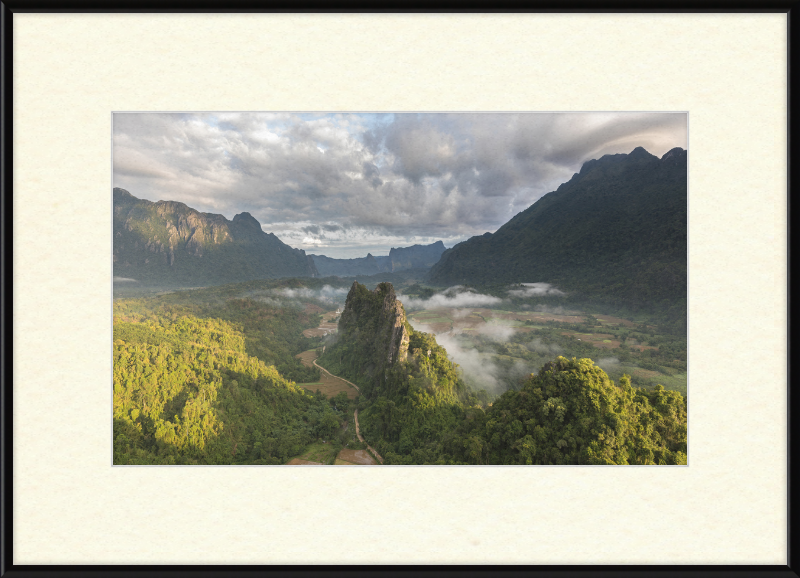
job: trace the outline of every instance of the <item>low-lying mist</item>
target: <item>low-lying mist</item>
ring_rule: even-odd
[[[329,304],[343,303],[348,292],[348,288],[336,288],[329,285],[325,285],[320,289],[311,289],[303,287],[295,289],[287,288],[272,290],[271,294],[292,299],[302,299],[313,300]]]
[[[607,373],[613,372],[620,369],[621,365],[620,360],[615,357],[603,357],[595,361],[595,364],[605,371]]]
[[[542,282],[535,283],[520,283],[521,289],[516,289],[508,290],[508,295],[512,297],[524,298],[529,297],[536,297],[550,295],[564,295],[565,293],[559,290],[550,284]]]
[[[407,311],[426,309],[446,308],[453,309],[468,307],[485,307],[489,308],[507,304],[513,298],[519,307],[519,299],[527,299],[562,296],[566,294],[549,283],[538,282],[536,283],[522,283],[513,285],[506,290],[508,297],[504,298],[493,295],[481,293],[471,288],[460,285],[453,286],[438,292],[427,298],[420,298],[409,295],[397,294]],[[564,313],[563,307],[558,306],[553,308],[545,305],[536,305],[533,310],[551,313]],[[530,309],[531,305],[521,304],[522,309]]]
[[[479,293],[471,289],[460,286],[453,286],[430,297],[425,299],[416,298],[411,296],[397,295],[407,310],[414,310],[440,308],[484,307],[501,304],[504,300],[494,296]]]
[[[516,385],[517,381],[537,371],[535,365],[519,358],[519,353],[510,356],[506,346],[518,332],[513,326],[488,323],[459,327],[458,321],[467,318],[472,312],[472,308],[496,308],[512,306],[548,313],[565,313],[564,307],[556,306],[519,304],[521,299],[535,299],[560,296],[565,294],[547,282],[516,284],[507,289],[507,298],[480,293],[473,289],[459,285],[450,287],[427,298],[402,295],[397,295],[408,311],[448,309],[447,315],[454,321],[453,327],[447,331],[437,333],[433,326],[408,319],[414,329],[434,334],[438,343],[446,349],[451,359],[460,366],[464,381],[475,389],[485,389],[489,394],[497,395]],[[563,353],[562,348],[555,344],[547,344],[538,338],[527,344],[515,344],[508,347],[520,347],[550,357]]]
[[[555,356],[563,354],[563,349],[559,345],[552,343],[545,343],[539,338],[535,338],[534,340],[527,344],[528,349],[535,352],[546,354],[557,355]]]
[[[268,305],[272,307],[303,307],[305,303],[312,302],[320,306],[327,308],[344,305],[348,289],[325,285],[319,289],[311,289],[306,287],[273,289],[253,291],[242,296]]]
[[[479,351],[474,342],[476,338],[499,345],[509,342],[516,332],[515,328],[505,326],[482,324],[467,332],[459,328],[438,333],[429,325],[409,319],[410,323],[415,330],[435,335],[437,343],[445,348],[451,360],[460,366],[462,377],[467,384],[476,390],[483,389],[492,395],[500,395],[508,389],[510,381],[513,382],[532,373],[532,368],[526,363],[520,360],[514,360],[511,364],[499,365],[494,360],[498,353],[497,348],[491,347],[486,351]],[[459,310],[454,317],[464,317],[470,314],[470,310]]]

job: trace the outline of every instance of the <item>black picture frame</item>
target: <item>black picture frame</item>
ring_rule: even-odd
[[[120,0],[115,2],[42,0],[11,0],[2,2],[2,108],[2,237],[2,441],[2,499],[0,576],[156,576],[161,575],[197,577],[275,575],[315,576],[321,572],[374,575],[411,572],[412,568],[400,566],[316,567],[288,566],[100,566],[91,564],[72,566],[22,566],[14,563],[13,394],[13,208],[13,56],[14,52],[13,19],[15,13],[28,12],[46,13],[171,12],[250,12],[264,10],[257,3],[234,0],[225,3],[196,0]],[[759,576],[798,576],[795,560],[797,549],[791,529],[797,516],[792,497],[792,481],[795,465],[792,459],[798,427],[791,420],[791,409],[797,402],[791,397],[792,321],[795,315],[790,301],[787,320],[789,340],[787,397],[789,410],[787,418],[788,562],[786,566],[694,565],[655,566],[480,566],[437,566],[413,569],[415,574],[449,572],[455,575],[488,575],[497,572],[517,576],[601,577],[624,576],[629,578],[662,576],[747,578]],[[788,144],[788,190],[789,254],[787,287],[791,295],[791,279],[796,260],[791,251],[791,224],[795,215],[791,202],[795,188],[793,176],[800,165],[797,146],[792,146],[798,134],[797,95],[792,89],[793,66],[798,60],[798,33],[792,17],[798,2],[716,2],[708,0],[697,2],[628,2],[608,0],[598,3],[586,1],[551,1],[526,6],[524,11],[568,13],[577,12],[649,12],[694,13],[767,12],[788,14]],[[271,8],[272,12],[322,11],[360,11],[365,9],[324,10],[294,7]],[[366,8],[370,12],[404,12],[410,9],[399,6],[393,10],[385,6]],[[515,12],[520,8],[495,6],[486,10],[466,10],[478,12]]]

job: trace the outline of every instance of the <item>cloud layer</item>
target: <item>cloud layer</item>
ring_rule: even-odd
[[[659,156],[677,145],[686,148],[686,115],[682,113],[368,114],[218,113],[167,114],[118,112],[113,119],[114,186],[124,187],[135,196],[151,200],[178,200],[204,212],[223,213],[227,218],[246,210],[289,245],[339,258],[387,254],[390,247],[443,240],[448,246],[474,235],[492,231],[569,178],[587,160],[608,154],[629,152],[638,145]]]

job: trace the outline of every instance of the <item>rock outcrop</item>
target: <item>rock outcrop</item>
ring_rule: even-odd
[[[389,365],[407,360],[409,340],[409,329],[403,305],[397,300],[392,284],[386,282],[378,284],[374,292],[355,281],[348,294],[344,310],[339,321],[338,331],[340,336],[347,338],[357,337],[359,341],[366,341],[372,344],[373,354],[374,365]]]
[[[332,344],[327,355],[340,369],[359,383],[366,386],[366,395],[370,397],[374,385],[385,382],[386,377],[392,368],[407,361],[409,354],[409,344],[412,331],[407,321],[403,306],[397,299],[391,283],[380,283],[373,292],[355,281],[348,294],[345,306],[339,321],[336,342]]]

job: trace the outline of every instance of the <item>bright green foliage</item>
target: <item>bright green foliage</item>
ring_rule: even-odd
[[[555,361],[548,363],[519,390],[506,392],[492,406],[482,421],[468,433],[465,457],[473,463],[531,464],[686,464],[686,404],[680,393],[664,390],[660,385],[653,391],[632,388],[626,375],[617,386],[589,359],[568,359],[559,356]]]
[[[316,370],[300,367],[294,355],[312,347],[301,331],[319,324],[318,309],[293,301],[280,308],[267,299],[276,288],[298,288],[298,280],[249,283],[166,295],[154,299],[118,300],[114,302],[114,462],[118,464],[279,464],[301,454],[316,440],[328,440],[333,453],[341,444],[362,447],[352,441],[353,430],[341,427],[357,405],[361,429],[368,442],[391,464],[685,464],[687,459],[686,401],[680,394],[660,387],[636,389],[625,374],[615,383],[589,359],[559,357],[545,364],[537,374],[489,404],[487,393],[471,391],[460,378],[460,371],[432,335],[413,330],[405,321],[405,313],[388,285],[370,291],[357,285],[352,289],[351,310],[344,312],[337,343],[329,344],[320,365],[362,386],[362,396],[349,401],[344,393],[331,399],[299,389],[287,376],[313,372],[312,382],[320,377]],[[619,336],[640,343],[655,339],[668,357],[678,353],[678,342],[652,333],[646,325],[619,328]],[[527,359],[526,354],[549,355],[526,341],[510,340],[503,351]],[[559,339],[561,326],[552,326],[527,337]],[[407,338],[404,360],[397,353],[404,333]]]
[[[300,383],[317,381],[320,377],[317,369],[304,367],[294,355],[310,348],[315,342],[302,336],[302,329],[318,326],[320,316],[289,305],[275,306],[258,300],[258,292],[264,294],[274,288],[292,288],[295,284],[284,281],[262,281],[224,287],[173,293],[151,300],[119,300],[115,302],[115,320],[137,322],[124,330],[140,332],[140,337],[155,345],[166,341],[175,344],[180,342],[180,337],[149,329],[138,322],[159,315],[175,320],[186,314],[204,318],[216,318],[228,320],[244,337],[244,351],[249,355],[260,359],[269,365],[275,365],[282,376]],[[247,298],[241,298],[249,293],[257,294]]]
[[[242,323],[193,316],[185,306],[163,305],[163,300],[115,302],[114,385],[114,464],[220,464],[243,463],[278,464],[299,453],[315,439],[335,436],[344,414],[333,408],[323,396],[311,395],[283,377],[275,367],[252,355],[251,351],[274,357],[288,368],[293,357],[291,336],[281,332],[275,320],[301,332],[303,312],[290,308],[276,309],[245,300],[229,302],[216,310]],[[247,324],[253,324],[261,332],[274,331],[281,339],[260,340],[251,335],[256,329]]]
[[[363,389],[359,421],[366,438],[383,456],[387,463],[436,463],[444,457],[442,443],[455,438],[455,429],[463,418],[463,403],[470,394],[457,372],[457,366],[448,359],[447,352],[437,344],[434,336],[413,330],[407,323],[402,305],[397,301],[391,284],[381,282],[373,292],[356,282],[351,289],[339,325],[338,339],[319,361],[332,372],[356,383]],[[398,336],[404,331],[408,338],[405,360],[398,359]]]
[[[449,361],[445,350],[437,344],[433,335],[415,331],[411,334],[408,361],[398,364],[387,372],[387,379],[377,398],[360,415],[361,425],[369,440],[375,440],[375,446],[388,463],[446,463],[446,444],[455,442],[457,427],[464,418],[463,402],[469,393],[459,377],[456,365]]]

